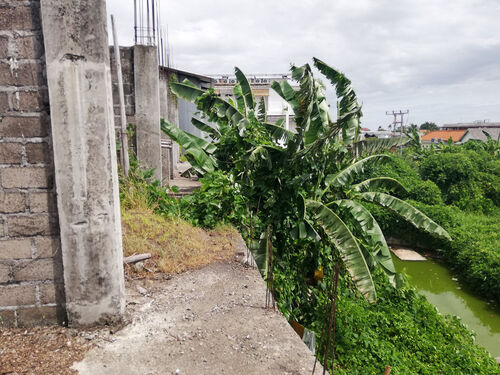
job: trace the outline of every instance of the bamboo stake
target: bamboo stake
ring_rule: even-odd
[[[129,165],[128,145],[128,141],[126,129],[126,119],[124,94],[123,85],[123,81],[119,45],[113,15],[111,15],[111,20],[113,33],[114,45],[115,60],[118,82],[118,86],[120,109],[121,131],[121,164],[123,173],[125,177],[128,177]]]

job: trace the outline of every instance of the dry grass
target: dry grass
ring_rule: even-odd
[[[129,256],[134,254],[151,253],[153,258],[145,262],[145,271],[161,272],[169,274],[179,273],[187,270],[200,268],[214,262],[232,259],[236,251],[235,247],[236,239],[239,234],[234,228],[228,226],[216,228],[213,232],[194,227],[181,219],[168,219],[156,214],[149,208],[142,206],[122,211],[122,222],[124,255]],[[126,273],[143,273],[143,267],[127,266]]]

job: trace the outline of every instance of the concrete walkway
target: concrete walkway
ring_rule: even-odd
[[[404,261],[424,261],[427,259],[412,249],[400,247],[391,247],[390,250],[400,259]]]
[[[202,269],[185,273],[163,281],[132,281],[127,284],[127,307],[131,323],[115,335],[113,339],[90,351],[82,361],[73,365],[81,374],[238,374],[242,375],[281,374],[311,374],[314,361],[312,354],[278,311],[265,310],[265,284],[258,271],[236,262],[214,264]],[[322,374],[322,367],[318,364],[316,374]]]

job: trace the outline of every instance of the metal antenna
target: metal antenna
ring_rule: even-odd
[[[137,0],[134,0],[134,44],[137,44]]]
[[[155,4],[155,0],[152,0],[152,13],[151,11],[152,19],[152,45],[156,45],[156,27],[155,29],[156,23],[156,19]]]

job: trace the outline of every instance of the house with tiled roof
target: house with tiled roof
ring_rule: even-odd
[[[488,138],[485,132],[489,134],[491,138],[495,140],[499,138],[500,134],[500,127],[496,128],[469,128],[466,133],[463,137],[460,143],[464,143],[470,140],[472,140],[486,142]]]
[[[451,138],[454,144],[461,143],[464,137],[467,132],[464,128],[460,130],[439,130],[427,132],[426,134],[421,137],[422,143],[424,147],[428,147],[433,144],[440,144],[445,143]]]

